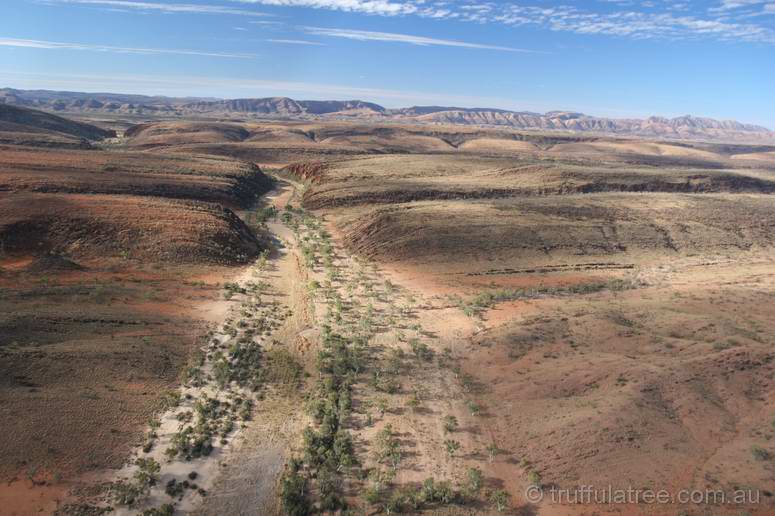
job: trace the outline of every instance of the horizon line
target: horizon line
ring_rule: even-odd
[[[436,107],[448,110],[487,111],[500,111],[518,114],[523,113],[536,114],[542,116],[552,113],[572,113],[595,119],[628,120],[647,120],[653,118],[660,118],[671,120],[683,118],[708,119],[723,122],[731,122],[760,127],[769,132],[775,132],[769,126],[759,123],[744,122],[736,119],[726,118],[716,118],[709,116],[695,115],[688,113],[681,115],[671,116],[655,114],[640,117],[636,116],[622,117],[593,115],[573,109],[552,109],[544,112],[529,110],[519,110],[497,107],[472,107],[438,104],[417,104],[398,107],[387,107],[378,102],[354,97],[338,99],[334,98],[314,99],[295,98],[287,95],[252,96],[222,96],[200,95],[169,95],[146,93],[124,93],[117,91],[95,91],[37,88],[30,89],[7,86],[0,86],[0,90],[12,90],[25,92],[41,92],[98,95],[118,95],[154,98],[189,100],[204,100],[212,102],[240,100],[287,99],[297,102],[361,102],[375,105],[387,111],[404,109]]]

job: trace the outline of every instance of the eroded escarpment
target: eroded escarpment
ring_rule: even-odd
[[[251,206],[259,196],[271,188],[271,181],[256,164],[241,162],[234,159],[202,156],[188,157],[176,155],[129,152],[55,150],[33,149],[7,145],[0,153],[0,191],[21,192],[135,195],[214,202],[233,208],[243,208]]]
[[[311,164],[297,164],[286,168],[288,172],[310,182],[314,187],[307,190],[304,197],[305,206],[311,209],[343,208],[379,204],[393,204],[427,201],[502,199],[517,197],[544,197],[601,193],[684,193],[689,194],[732,193],[772,194],[775,190],[775,179],[769,174],[729,170],[724,171],[687,169],[665,171],[645,169],[623,170],[617,167],[596,167],[585,170],[577,165],[566,167],[551,165],[522,164],[517,167],[504,167],[505,162],[490,163],[479,169],[474,168],[466,175],[453,169],[449,175],[439,174],[429,169],[425,175],[424,167],[404,175],[390,174],[385,177],[368,175],[369,167],[378,166],[376,162],[353,161],[340,171],[341,163]],[[417,161],[413,160],[407,162],[408,168]],[[308,170],[314,170],[314,178],[309,174]]]
[[[592,259],[606,260],[612,258],[631,264],[633,257],[640,259],[708,253],[713,254],[771,248],[773,244],[771,231],[773,214],[769,196],[746,196],[744,204],[734,197],[719,195],[673,197],[665,194],[649,196],[618,194],[598,194],[589,196],[567,196],[560,203],[550,198],[529,198],[488,201],[421,202],[403,205],[352,210],[339,221],[345,244],[356,253],[382,261],[398,260],[419,263],[449,263],[472,260],[500,264],[516,269],[555,263],[562,264],[584,263]]]
[[[25,194],[11,195],[0,200],[0,235],[7,253],[17,255],[53,252],[81,259],[93,259],[101,257],[122,257],[180,264],[213,263],[223,265],[245,263],[260,253],[261,247],[253,232],[230,210],[217,205],[192,201],[176,201],[148,198],[144,199],[122,196]]]
[[[327,168],[326,164],[322,162],[303,162],[289,165],[284,170],[288,173],[304,181],[308,181],[314,183],[323,180],[323,177]]]
[[[53,511],[58,503],[88,475],[122,465],[165,391],[177,385],[179,374],[217,313],[210,307],[223,296],[221,285],[267,249],[252,221],[242,220],[239,210],[252,206],[273,184],[256,165],[228,158],[124,152],[108,142],[99,149],[79,150],[8,145],[0,153],[0,346],[3,386],[0,407],[4,423],[0,467],[0,498],[9,510],[22,514]]]

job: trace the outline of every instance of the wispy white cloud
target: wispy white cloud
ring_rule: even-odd
[[[283,44],[301,45],[314,46],[325,46],[323,43],[311,41],[304,40],[288,39],[267,39],[266,41],[274,43]]]
[[[271,6],[300,7],[335,10],[350,12],[356,12],[368,14],[393,16],[397,15],[418,13],[421,9],[418,5],[424,3],[424,0],[415,0],[415,2],[403,1],[377,0],[233,0],[231,1],[247,4],[257,4]]]
[[[501,10],[493,19],[501,23],[512,26],[535,25],[546,27],[550,30],[590,35],[604,35],[642,39],[669,39],[673,40],[707,38],[713,38],[721,40],[775,43],[775,31],[769,28],[722,17],[701,18],[697,16],[678,14],[673,11],[658,12],[630,10],[601,13],[583,11],[571,6],[544,8],[517,6],[513,4]]]
[[[775,14],[775,1],[771,0],[722,0],[719,5],[710,9],[710,13],[717,13],[724,16],[734,16],[742,18],[754,18],[760,16],[765,16]]]
[[[75,43],[68,43],[28,39],[6,38],[0,37],[0,46],[11,47],[56,50],[86,51],[120,53],[123,54],[143,54],[147,55],[166,54],[228,58],[252,58],[257,56],[251,54],[216,52],[180,49],[167,49],[132,47],[125,47],[102,45]]]
[[[563,4],[525,0],[518,3],[505,1],[479,0],[227,0],[235,6],[119,0],[36,0],[51,4],[73,4],[99,6],[104,8],[175,13],[228,14],[261,17],[267,14],[247,9],[247,6],[294,7],[331,10],[381,16],[416,16],[426,18],[456,20],[483,24],[490,23],[516,27],[521,26],[534,26],[553,31],[590,35],[602,35],[640,39],[665,39],[674,40],[703,38],[727,41],[757,42],[775,44],[775,27],[765,23],[775,12],[775,0],[718,0],[704,11],[696,5],[686,1],[674,2],[663,0],[604,0],[581,7],[571,2]]]
[[[525,53],[544,53],[538,51],[508,47],[434,38],[413,35],[357,30],[314,27],[300,27],[305,33],[321,36],[325,36],[342,38],[361,41],[372,41],[395,42],[423,46],[437,46],[458,47],[476,49],[482,49],[503,51]]]
[[[454,2],[442,0],[230,0],[238,3],[274,6],[301,7],[344,11],[385,16],[415,16],[438,19],[447,19],[480,23],[492,23],[510,26],[537,26],[553,31],[592,35],[603,35],[641,39],[684,39],[711,38],[728,41],[761,42],[775,44],[775,28],[750,21],[752,14],[775,14],[775,0],[720,0],[717,6],[708,10],[706,14],[696,8],[690,15],[691,5],[685,2],[618,0],[601,1],[602,8],[578,7],[571,3],[555,5],[470,0]],[[735,17],[735,11],[741,7],[749,10]]]
[[[712,11],[732,10],[745,7],[756,6],[766,4],[771,0],[721,0],[718,6],[711,8]]]
[[[265,13],[244,9],[212,5],[194,4],[165,3],[121,0],[40,0],[41,3],[52,4],[71,4],[100,7],[115,9],[144,11],[148,12],[153,11],[174,14],[220,14],[259,17],[270,16]]]

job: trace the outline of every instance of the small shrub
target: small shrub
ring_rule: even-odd
[[[164,504],[158,508],[154,508],[148,509],[142,512],[142,516],[173,516],[174,512],[174,507],[170,504]]]
[[[467,481],[469,490],[474,493],[478,493],[482,486],[483,480],[483,476],[482,471],[478,468],[469,468],[467,471]]]
[[[504,512],[508,506],[509,500],[509,496],[506,491],[501,489],[493,492],[490,497],[490,502],[494,505],[497,512]]]
[[[410,341],[410,345],[415,356],[418,360],[427,362],[432,360],[434,355],[433,350],[430,349],[428,345],[422,342],[415,338]]]
[[[396,469],[401,460],[401,455],[400,444],[395,436],[391,425],[387,424],[377,435],[375,441],[376,448],[375,455],[377,462],[384,464],[388,464]]]
[[[415,411],[419,408],[420,404],[420,400],[416,394],[412,394],[412,396],[407,400],[406,405],[409,408],[413,411]]]
[[[443,428],[445,433],[450,433],[455,432],[458,428],[459,424],[457,418],[453,415],[446,415],[443,420]]]
[[[769,451],[758,445],[754,445],[751,447],[751,451],[754,458],[759,461],[766,461],[770,460],[772,456]]]
[[[147,492],[147,487],[140,486],[132,482],[124,481],[120,481],[112,484],[110,488],[110,498],[114,503],[131,507]]]
[[[134,479],[141,486],[147,486],[149,487],[155,485],[158,480],[158,475],[160,471],[160,464],[152,458],[138,458],[135,463],[139,469],[135,472]]]
[[[493,461],[496,455],[497,455],[502,452],[501,451],[494,441],[493,443],[489,444],[486,449],[487,450],[489,462]]]
[[[174,478],[168,481],[165,487],[165,493],[172,498],[176,498],[182,496],[185,489],[182,483],[178,483]]]
[[[457,451],[460,449],[461,445],[458,441],[449,439],[448,439],[443,442],[450,457],[454,457]]]
[[[381,493],[375,486],[371,486],[365,490],[364,498],[370,505],[375,506],[379,504],[381,500]]]

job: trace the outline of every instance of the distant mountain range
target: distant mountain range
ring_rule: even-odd
[[[488,108],[468,108],[437,106],[417,106],[390,110],[377,104],[357,100],[345,101],[300,101],[284,97],[235,99],[225,100],[206,98],[181,98],[103,93],[60,92],[41,90],[19,90],[6,88],[0,90],[0,104],[21,106],[63,113],[109,113],[148,116],[190,116],[324,119],[342,119],[386,122],[390,121],[419,123],[510,128],[520,130],[563,131],[608,134],[659,138],[775,142],[775,133],[764,127],[732,121],[724,121],[687,115],[675,118],[651,117],[644,119],[616,119],[591,116],[576,112],[554,111],[545,113],[519,112]]]

